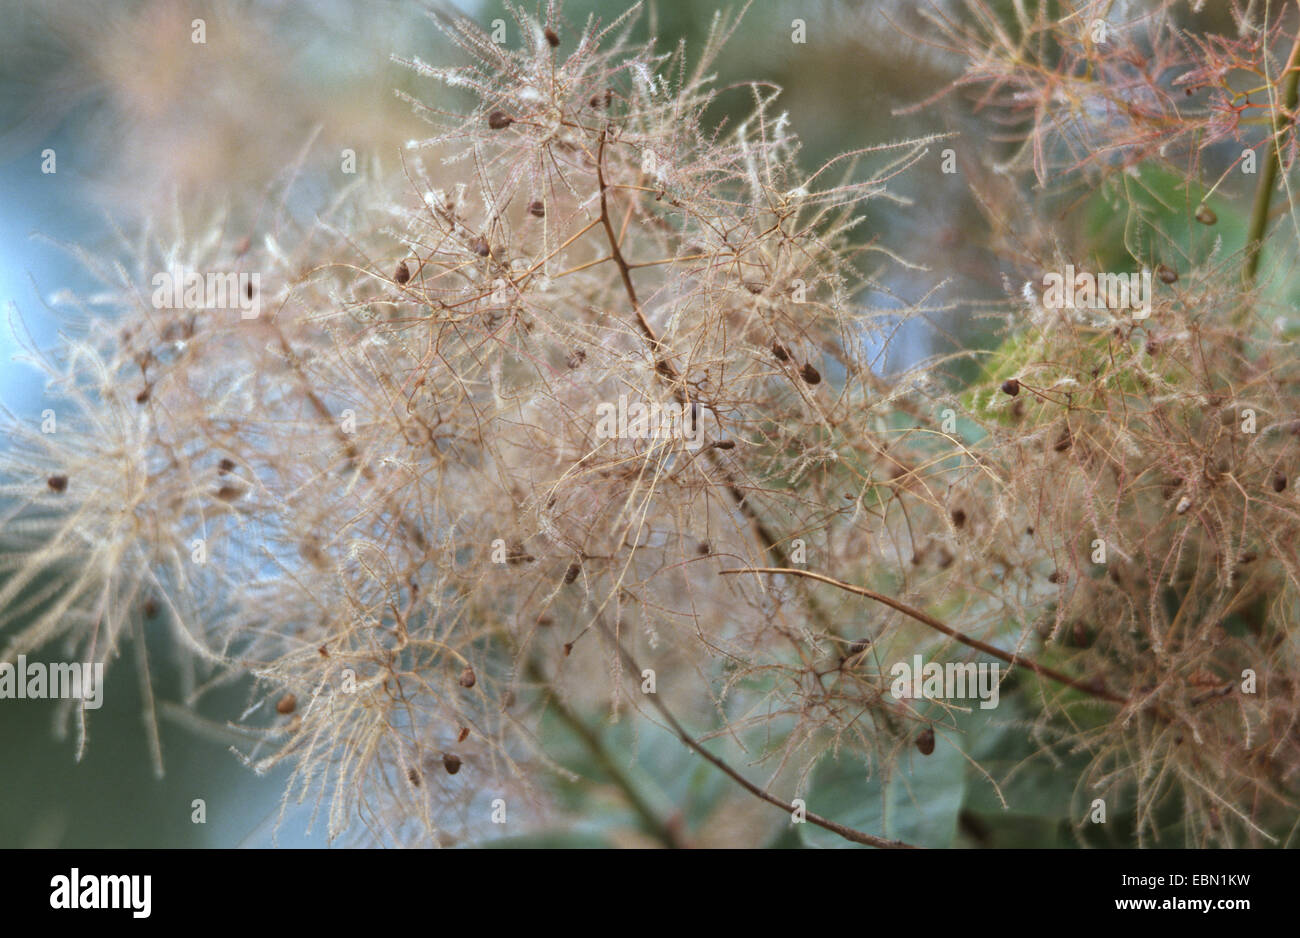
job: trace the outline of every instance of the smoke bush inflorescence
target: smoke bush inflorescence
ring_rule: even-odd
[[[1205,149],[1225,139],[1257,146],[1223,89],[1235,64],[1279,77],[1272,22],[1233,39],[1188,37],[1162,3],[1126,24],[1106,20],[1101,3],[1072,3],[1077,15],[1021,14],[1008,24],[975,0],[960,15],[931,8],[926,36],[972,56],[955,88],[975,87],[1022,143],[1012,156],[945,134],[865,147],[807,169],[775,86],[718,87],[710,70],[735,21],[720,16],[694,56],[632,41],[636,12],[581,28],[520,13],[514,49],[466,19],[438,17],[466,65],[403,61],[441,97],[403,96],[435,129],[403,149],[400,173],[364,175],[310,226],[280,225],[231,246],[219,221],[145,232],[124,263],[75,254],[104,283],[101,296],[75,301],[87,325],[54,356],[29,348],[60,404],[39,422],[8,416],[0,476],[6,494],[0,606],[7,661],[56,640],[82,661],[110,662],[160,616],[176,640],[148,657],[181,658],[190,704],[207,688],[250,674],[259,688],[243,718],[256,735],[242,753],[254,768],[294,767],[286,800],[315,799],[334,838],[358,822],[380,842],[452,844],[508,808],[529,824],[556,810],[550,780],[572,776],[546,749],[542,714],[554,712],[599,752],[583,714],[641,712],[703,754],[722,736],[745,755],[713,765],[774,805],[797,808],[820,759],[854,757],[885,778],[943,745],[968,752],[964,705],[892,693],[893,662],[1000,660],[1005,722],[1052,761],[1083,754],[1078,793],[1125,805],[1144,844],[1175,803],[1188,843],[1257,844],[1285,838],[1300,768],[1296,681],[1300,522],[1288,473],[1300,443],[1294,339],[1263,321],[1258,249],[1164,245],[1156,231],[1124,239],[1125,264],[1155,272],[1146,311],[1043,303],[1043,273],[1098,267],[1044,214],[1094,191],[1144,222],[1131,187],[1151,162],[1182,163],[1189,193]],[[961,153],[1005,270],[1007,339],[965,387],[945,372],[946,357],[888,378],[871,367],[882,343],[924,302],[877,312],[858,301],[893,269],[943,271],[944,257],[906,258],[855,230],[904,174],[931,173],[948,146]],[[179,269],[228,276],[251,304],[154,303],[155,275]],[[1272,95],[1259,162],[1289,170],[1294,148],[1295,71]],[[669,844],[686,837],[626,787],[648,829]],[[1189,195],[1187,227],[1212,225],[1214,212]],[[838,829],[851,840],[892,846],[884,831]],[[745,95],[744,120],[715,117]]]

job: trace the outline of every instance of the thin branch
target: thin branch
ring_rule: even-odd
[[[795,805],[772,794],[750,781],[726,762],[703,747],[703,745],[690,735],[656,694],[648,694],[649,700],[678,738],[686,745],[753,795],[793,815],[797,809]],[[807,821],[834,833],[852,842],[884,849],[917,849],[914,845],[898,840],[889,840],[847,826],[805,810],[804,815]],[[597,615],[598,627],[622,659],[624,666],[634,674],[641,674],[640,666],[609,627],[602,616]]]
[[[1293,116],[1300,98],[1300,36],[1297,36],[1290,53],[1285,71],[1287,76],[1281,105],[1273,108],[1272,133],[1259,182],[1256,191],[1246,239],[1246,260],[1243,272],[1243,282],[1248,289],[1254,286],[1262,252],[1262,244],[1268,220],[1273,188],[1276,183],[1281,156],[1279,140],[1287,125],[1293,122]]]
[[[1126,698],[1078,680],[1023,656],[1008,652],[957,631],[939,620],[922,611],[884,594],[843,582],[816,572],[794,568],[745,568],[720,570],[722,574],[750,573],[755,574],[786,574],[810,578],[874,600],[890,607],[970,647],[1000,659],[1014,666],[1023,666],[1038,674],[1099,699],[1127,706],[1131,702]]]
[[[681,848],[685,846],[677,830],[669,823],[659,817],[628,776],[616,763],[598,735],[581,717],[570,709],[557,694],[551,692],[548,701],[559,717],[574,733],[586,747],[601,769],[621,791],[629,805],[641,820],[645,829],[668,848]],[[529,660],[529,677],[546,686],[546,679],[534,661]]]
[[[656,373],[671,383],[675,399],[684,406],[690,403],[682,389],[681,377],[667,355],[662,354],[663,344],[644,314],[631,275],[632,266],[624,256],[612,224],[607,196],[610,186],[605,177],[604,166],[608,131],[601,129],[595,163],[600,199],[600,221],[604,228],[610,248],[610,256],[618,267],[624,290],[635,313],[639,327],[647,339],[656,358]],[[721,461],[714,450],[708,448],[704,454],[711,467],[722,476],[725,488],[740,512],[748,520],[758,537],[762,551],[771,553],[781,565],[788,565],[791,561],[781,542],[750,502],[733,475]],[[834,633],[830,619],[812,596],[806,598],[811,615],[829,632]]]

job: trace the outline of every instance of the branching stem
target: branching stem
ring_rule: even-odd
[[[1270,213],[1270,205],[1279,170],[1280,154],[1279,142],[1287,124],[1291,123],[1300,97],[1300,34],[1292,45],[1285,72],[1286,76],[1281,104],[1275,108],[1272,121],[1272,134],[1264,161],[1263,170],[1255,194],[1246,240],[1246,259],[1243,271],[1243,282],[1247,289],[1255,286],[1262,250],[1262,245]]]
[[[1023,656],[1005,651],[982,641],[963,634],[923,611],[884,594],[843,582],[816,572],[797,568],[746,568],[721,570],[722,574],[748,573],[753,574],[785,574],[813,579],[874,600],[890,607],[946,635],[967,646],[988,654],[1014,666],[1022,666],[1042,676],[1097,698],[1122,705],[1130,704],[1126,698],[1078,680]]]

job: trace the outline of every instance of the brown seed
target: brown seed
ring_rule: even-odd
[[[966,513],[961,508],[952,510],[951,517],[954,526],[960,529],[963,527],[967,519]]]
[[[573,642],[568,642],[563,646],[563,650],[566,657],[570,656],[573,646]]]
[[[135,399],[136,403],[141,404],[146,403],[150,397],[150,386],[146,386],[136,395]]]
[[[458,734],[457,738],[457,742],[460,743],[464,741],[468,736],[470,732],[469,727],[461,727]]]
[[[1201,204],[1197,209],[1195,213],[1195,217],[1198,222],[1206,226],[1214,225],[1217,221],[1217,214],[1205,204]]]
[[[771,350],[775,358],[781,362],[788,362],[790,358],[790,354],[787,348],[782,344],[778,342],[772,342]]]
[[[216,497],[221,500],[228,503],[239,499],[243,493],[242,487],[234,485],[223,485],[216,491]]]
[[[927,756],[933,753],[935,746],[935,735],[932,728],[927,727],[918,734],[915,743],[917,748],[923,755]]]
[[[514,122],[512,118],[501,111],[497,110],[490,113],[487,119],[489,127],[494,130],[498,130],[506,128]]]
[[[538,627],[549,627],[554,624],[554,620],[552,616],[544,614],[539,616],[536,623]]]
[[[462,764],[460,757],[450,753],[446,753],[443,758],[443,765],[448,774],[458,774]]]
[[[1054,584],[1060,583],[1064,580],[1064,576],[1059,570],[1055,570],[1050,574],[1048,576],[1048,581]]]
[[[733,440],[720,440],[722,441],[717,441],[712,444],[714,448],[722,450],[733,450],[736,444]]]
[[[1065,428],[1053,447],[1056,452],[1064,452],[1070,449],[1072,442],[1072,436],[1070,430]]]
[[[66,490],[68,483],[68,478],[64,475],[53,475],[47,478],[47,484],[50,489],[57,493],[61,493]]]
[[[1274,491],[1279,493],[1285,490],[1287,486],[1287,476],[1279,471],[1272,477],[1272,487]]]
[[[407,264],[403,259],[396,267],[394,274],[394,280],[399,284],[404,284],[408,282],[410,278],[410,272]]]
[[[567,568],[564,578],[564,584],[571,584],[577,579],[581,572],[581,563],[574,562]]]
[[[870,639],[861,639],[852,643],[847,652],[841,659],[842,664],[861,655],[870,648]]]
[[[327,658],[330,656],[326,645],[322,645],[318,648],[318,652],[321,657]]]
[[[143,606],[143,613],[146,619],[153,619],[157,615],[159,610],[157,602],[151,598],[146,600]]]
[[[811,363],[806,363],[802,368],[800,374],[804,381],[810,385],[815,385],[821,382],[821,374],[815,369]]]
[[[412,767],[407,770],[407,777],[411,784],[416,787],[419,787],[421,783],[421,777],[416,768]]]
[[[528,210],[531,215],[538,218],[544,217],[546,213],[544,203],[539,200],[534,200],[528,205]]]
[[[1004,381],[1001,386],[1001,390],[1008,395],[1014,397],[1018,395],[1020,390],[1020,384],[1017,378],[1011,378]]]
[[[287,693],[277,702],[276,707],[277,712],[283,715],[293,713],[296,708],[296,696],[291,693]]]
[[[466,667],[462,672],[459,678],[459,682],[462,687],[469,688],[473,687],[476,683],[476,675],[474,671],[471,667]]]
[[[586,353],[584,349],[576,349],[570,355],[566,361],[566,366],[570,369],[576,369],[585,361]]]
[[[470,241],[469,246],[472,251],[479,256],[484,257],[490,255],[490,249],[486,238],[482,236],[478,236]]]
[[[236,468],[236,463],[229,458],[222,458],[218,465],[218,470],[219,474],[223,475],[231,471]]]
[[[555,30],[548,26],[544,29],[543,34],[549,45],[553,48],[557,47],[561,41]]]
[[[1179,276],[1176,271],[1164,264],[1159,264],[1156,269],[1156,274],[1161,281],[1166,284],[1172,284],[1178,281]]]

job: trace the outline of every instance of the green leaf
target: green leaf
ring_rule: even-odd
[[[1164,262],[1177,269],[1186,267],[1188,258],[1197,263],[1209,256],[1216,240],[1222,238],[1225,253],[1237,252],[1244,247],[1247,224],[1246,211],[1222,194],[1211,196],[1208,203],[1218,217],[1216,224],[1207,227],[1194,220],[1193,214],[1206,195],[1205,187],[1150,162],[1139,167],[1136,175],[1124,174],[1114,178],[1089,198],[1085,211],[1085,227],[1088,243],[1094,246],[1099,269],[1118,272],[1132,269],[1139,263]]]
[[[998,785],[996,791],[987,777],[970,766],[970,783],[964,808],[986,816],[982,820],[991,825],[1002,825],[1009,816],[1039,818],[1052,827],[1071,816],[1075,785],[1087,760],[1069,759],[1059,765],[1043,753],[1040,744],[1029,738],[1029,730],[1017,719],[1023,707],[1004,698],[1004,704],[994,711],[971,714],[963,723],[972,756]],[[998,795],[998,789],[1006,803],[1005,809]]]
[[[828,756],[817,766],[806,801],[808,810],[856,829],[920,846],[937,848],[952,846],[956,836],[958,818],[965,796],[967,762],[953,742],[938,733],[934,752],[929,757],[910,750],[894,768],[886,781],[879,775],[870,777],[860,758],[843,752],[837,760]],[[798,826],[805,845],[817,847],[855,846],[837,835],[806,822]]]

